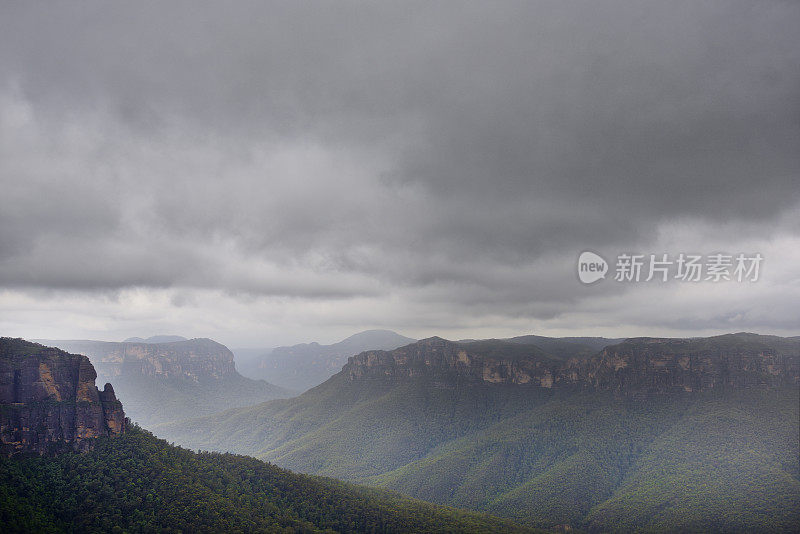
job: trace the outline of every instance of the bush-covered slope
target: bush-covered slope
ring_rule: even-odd
[[[378,490],[363,488],[332,480],[294,474],[252,458],[218,453],[196,453],[170,445],[135,427],[121,437],[102,439],[91,453],[19,459],[0,458],[0,522],[3,532],[378,532],[512,532],[525,530],[504,520],[416,501]]]
[[[383,475],[368,481],[431,501],[469,507],[543,526],[565,523],[602,530],[634,531],[638,529],[660,531],[691,530],[714,531],[792,531],[800,525],[800,477],[798,473],[798,392],[785,390],[778,393],[756,391],[733,395],[708,395],[701,399],[665,400],[632,403],[598,396],[555,400],[486,429],[442,445],[423,458]]]
[[[626,532],[636,529],[655,531],[800,532],[800,450],[798,443],[798,398],[795,392],[780,395],[756,394],[739,394],[733,404],[730,399],[715,399],[691,407],[679,421],[645,447],[611,497],[593,508],[587,518],[587,524],[607,531]]]

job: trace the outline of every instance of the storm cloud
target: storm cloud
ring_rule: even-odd
[[[304,341],[374,326],[397,328],[410,335],[504,335],[519,332],[682,333],[741,330],[797,334],[800,320],[790,304],[800,296],[797,265],[800,229],[800,6],[791,2],[312,2],[3,4],[0,17],[0,328],[31,337],[123,337],[169,331],[186,335],[215,335],[232,344]],[[602,253],[759,252],[765,255],[763,279],[750,285],[613,284],[581,285],[574,274],[577,255],[587,249]]]

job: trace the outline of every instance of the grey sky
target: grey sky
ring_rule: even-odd
[[[113,339],[164,332],[215,337],[230,345],[266,345],[313,339],[330,341],[366,327],[392,327],[407,335],[484,336],[520,333],[690,334],[745,330],[799,334],[800,318],[794,305],[800,295],[800,63],[800,5],[793,2],[319,2],[268,3],[3,3],[0,11],[0,328],[8,335]],[[603,253],[760,252],[766,257],[762,279],[754,284],[581,284],[575,278],[575,258],[585,248]]]

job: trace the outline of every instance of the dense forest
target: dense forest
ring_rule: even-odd
[[[232,532],[528,532],[508,521],[417,501],[384,491],[364,488],[329,479],[294,474],[250,457],[207,452],[195,453],[172,445],[135,426],[123,436],[100,439],[92,452],[84,454],[65,454],[54,457],[0,458],[0,524],[3,532]]]

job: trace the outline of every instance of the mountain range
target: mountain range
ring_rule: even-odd
[[[518,339],[453,342],[434,337],[393,350],[372,350],[350,357],[339,373],[300,396],[157,427],[156,434],[189,447],[249,454],[300,472],[330,476],[395,490],[414,497],[503,516],[533,527],[586,529],[592,531],[795,531],[800,523],[800,397],[800,339],[740,333],[708,338],[685,339],[633,338],[594,351],[591,340]]]

